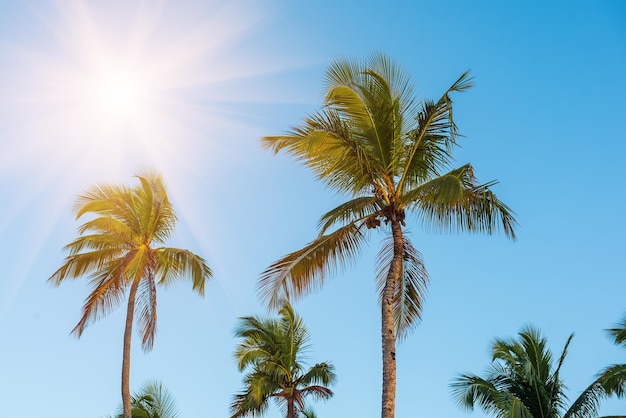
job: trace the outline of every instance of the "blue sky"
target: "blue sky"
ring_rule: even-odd
[[[455,98],[455,118],[465,139],[456,155],[459,165],[472,162],[481,181],[500,180],[494,191],[516,211],[520,226],[516,243],[499,236],[441,235],[424,229],[414,220],[408,228],[412,241],[422,253],[432,279],[421,324],[398,348],[397,417],[483,417],[481,410],[468,414],[456,407],[448,387],[457,372],[481,372],[489,361],[488,348],[494,337],[512,337],[527,323],[543,330],[554,351],[560,351],[570,333],[576,332],[562,373],[573,399],[605,365],[626,361],[626,351],[611,344],[604,331],[626,314],[624,256],[626,247],[625,188],[621,174],[626,153],[625,128],[626,5],[618,1],[527,2],[319,1],[315,2],[127,1],[34,1],[0,3],[0,252],[4,266],[0,286],[0,396],[3,416],[104,417],[118,406],[124,309],[120,309],[87,328],[80,341],[70,336],[88,289],[82,279],[53,288],[45,281],[63,262],[62,247],[77,235],[72,210],[75,195],[95,183],[133,182],[132,174],[151,167],[164,175],[181,221],[170,245],[188,248],[205,257],[216,274],[202,300],[184,282],[159,292],[159,328],[153,352],[144,354],[134,340],[130,385],[135,389],[149,379],[160,379],[175,396],[183,417],[223,417],[242,382],[232,356],[236,342],[231,336],[238,316],[266,313],[255,292],[258,274],[279,257],[309,242],[315,236],[318,217],[343,200],[284,155],[275,156],[260,147],[260,136],[280,134],[320,106],[323,71],[334,57],[362,58],[374,51],[386,51],[410,73],[421,97],[437,97],[467,68],[475,77],[476,88]],[[355,266],[337,273],[321,291],[294,304],[313,334],[310,362],[333,361],[339,374],[333,400],[314,405],[320,417],[380,415],[380,328],[374,278],[378,239],[376,235]],[[134,106],[123,112],[98,94],[101,80],[138,87]],[[624,401],[605,402],[602,414],[625,413]]]

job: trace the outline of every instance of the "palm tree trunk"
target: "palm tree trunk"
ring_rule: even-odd
[[[132,418],[131,405],[130,382],[130,360],[131,342],[133,322],[134,317],[135,299],[140,279],[138,278],[133,281],[130,289],[125,326],[123,345],[122,381],[121,389],[124,418]]]
[[[295,413],[295,408],[294,401],[293,397],[289,397],[287,400],[287,414],[286,418],[296,418]]]
[[[382,335],[382,353],[383,367],[382,390],[382,418],[393,418],[395,414],[396,372],[396,341],[394,321],[394,295],[397,283],[401,274],[404,249],[402,228],[400,222],[395,219],[391,219],[391,225],[394,249],[394,254],[390,265],[383,292],[381,311]]]

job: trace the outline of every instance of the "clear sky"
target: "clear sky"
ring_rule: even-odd
[[[124,308],[89,326],[79,341],[71,335],[88,289],[83,279],[54,288],[45,281],[64,261],[62,247],[77,236],[72,209],[75,195],[97,182],[134,184],[133,174],[148,167],[164,175],[181,222],[169,245],[190,249],[206,258],[216,274],[202,300],[183,282],[159,292],[158,334],[153,352],[145,354],[134,339],[130,386],[137,388],[148,379],[160,379],[175,396],[183,417],[226,417],[232,395],[243,387],[233,359],[233,330],[238,316],[266,313],[256,294],[257,277],[271,262],[315,238],[318,217],[344,199],[325,189],[305,168],[261,148],[258,138],[282,133],[321,105],[322,73],[334,57],[362,58],[375,51],[386,51],[411,74],[421,97],[438,97],[464,70],[471,69],[477,87],[455,98],[455,117],[464,139],[456,155],[459,165],[471,161],[481,181],[497,179],[496,194],[516,211],[520,226],[515,244],[500,236],[439,235],[412,221],[407,228],[432,277],[421,325],[398,348],[397,417],[485,417],[480,411],[468,414],[456,407],[448,386],[458,372],[481,372],[489,360],[489,343],[496,337],[512,337],[529,322],[542,330],[557,353],[571,332],[576,332],[562,373],[572,399],[589,384],[597,372],[609,364],[626,362],[626,351],[611,344],[604,331],[625,315],[626,186],[622,176],[626,154],[626,82],[626,3],[619,1],[492,2],[482,1],[212,1],[32,0],[0,2],[0,391],[1,417],[99,418],[114,412],[119,403]],[[338,376],[334,399],[313,405],[320,417],[375,417],[380,415],[380,328],[374,276],[379,237],[375,236],[355,267],[336,273],[321,291],[294,304],[312,333],[311,363],[327,360],[335,364]],[[605,402],[602,414],[626,413],[626,401]],[[274,408],[266,416],[280,416]]]

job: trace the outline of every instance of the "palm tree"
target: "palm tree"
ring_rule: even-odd
[[[133,418],[176,418],[180,416],[174,399],[170,392],[159,382],[155,380],[144,384],[137,393],[133,394],[131,398],[131,410]],[[123,418],[123,408],[121,405],[118,412],[114,418]]]
[[[194,291],[203,297],[206,281],[213,275],[204,259],[187,250],[157,246],[164,243],[173,231],[177,218],[167,195],[163,179],[155,173],[150,172],[137,176],[141,184],[134,188],[114,185],[97,185],[79,196],[76,205],[76,219],[90,213],[95,216],[79,228],[79,237],[64,247],[69,253],[64,264],[48,280],[57,287],[66,279],[74,279],[87,275],[92,289],[83,306],[81,319],[72,331],[79,338],[87,325],[107,314],[123,300],[125,293],[129,289],[123,344],[122,379],[121,387],[124,413],[124,418],[131,418],[130,373],[130,352],[133,321],[137,314],[143,351],[149,351],[153,346],[157,322],[156,285],[168,285],[179,279],[190,277]]]
[[[382,418],[394,417],[396,374],[395,346],[397,338],[405,337],[419,321],[428,277],[420,255],[404,233],[406,212],[416,213],[426,226],[449,232],[460,231],[491,234],[502,228],[507,236],[514,239],[516,222],[510,209],[496,198],[490,188],[496,181],[479,184],[470,163],[451,170],[452,152],[457,144],[457,129],[452,116],[452,93],[463,92],[472,87],[472,80],[466,71],[437,101],[415,99],[410,79],[399,66],[384,55],[378,54],[362,62],[343,60],[333,62],[326,73],[326,93],[324,107],[318,112],[306,117],[301,126],[295,127],[286,135],[262,138],[263,144],[275,152],[284,151],[312,169],[319,178],[332,188],[350,196],[349,200],[322,216],[319,236],[303,248],[285,256],[266,269],[260,276],[259,291],[270,307],[277,307],[281,300],[305,295],[321,286],[326,276],[337,264],[343,266],[352,261],[368,238],[370,229],[384,230],[386,236],[379,257],[378,287],[381,309],[383,374],[382,397]]]
[[[262,318],[251,316],[240,318],[240,322],[235,332],[235,336],[242,339],[235,352],[239,371],[249,370],[244,379],[245,387],[243,392],[235,395],[231,407],[231,418],[263,415],[271,398],[284,409],[287,418],[315,416],[310,409],[305,408],[305,398],[309,396],[324,400],[329,399],[334,394],[327,386],[332,385],[336,379],[333,365],[327,362],[318,363],[306,370],[300,359],[308,347],[309,333],[302,320],[294,311],[290,303],[285,303],[279,311],[279,319]]]
[[[604,387],[605,374],[601,374],[588,386],[568,408],[564,385],[560,375],[560,371],[566,357],[568,347],[573,337],[573,333],[568,339],[555,367],[552,354],[547,347],[547,340],[534,327],[526,327],[518,335],[518,340],[508,340],[496,339],[492,346],[492,360],[484,378],[471,374],[460,374],[452,384],[453,395],[461,407],[471,411],[476,406],[498,418],[587,418],[597,417],[600,401],[608,395]]]

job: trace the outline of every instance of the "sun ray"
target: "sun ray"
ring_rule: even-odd
[[[12,222],[41,197],[46,201],[36,209],[45,216],[46,227],[25,231],[24,240],[39,243],[48,239],[47,235],[78,193],[94,183],[127,182],[131,175],[144,168],[153,168],[162,172],[172,186],[172,192],[180,205],[193,204],[196,192],[191,187],[179,187],[185,192],[175,192],[177,187],[200,177],[200,166],[218,172],[224,155],[234,157],[241,147],[222,138],[242,137],[254,141],[257,137],[249,125],[251,118],[241,120],[241,114],[225,107],[223,103],[241,103],[253,97],[257,103],[262,95],[251,89],[245,94],[235,87],[236,82],[299,67],[303,64],[271,56],[261,57],[246,44],[269,16],[256,1],[201,1],[193,8],[181,8],[176,1],[122,1],[52,0],[48,2],[29,3],[32,24],[26,37],[18,43],[1,45],[0,60],[12,64],[0,67],[0,142],[0,191],[14,198],[8,204],[0,205],[0,235],[10,230]],[[0,288],[6,295],[14,295],[22,281]],[[181,209],[181,216],[205,217],[204,211]],[[206,236],[197,238],[205,248],[211,247]],[[10,302],[2,299],[0,318]],[[36,260],[38,243],[31,254]],[[189,224],[196,224],[197,219],[188,219]]]

